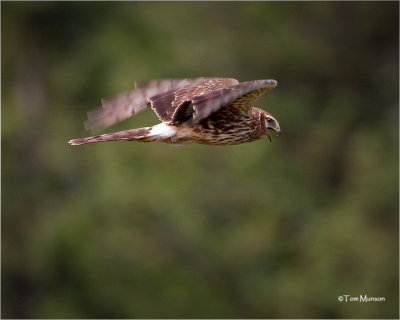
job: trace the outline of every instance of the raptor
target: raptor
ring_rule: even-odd
[[[239,83],[237,79],[227,78],[194,78],[196,79],[159,80],[137,83],[133,91],[121,93],[114,97],[102,100],[102,107],[92,111],[88,112],[88,119],[85,123],[85,127],[95,132],[106,128],[133,115],[149,106],[155,113],[161,122],[153,126],[127,130],[84,138],[70,140],[69,144],[76,146],[91,143],[122,140],[129,141],[151,142],[156,141],[178,144],[196,143],[214,145],[231,145],[249,142],[265,137],[271,140],[269,130],[275,131],[280,135],[281,131],[278,121],[270,114],[262,109],[255,108],[254,104],[258,97],[277,86],[277,82],[273,80],[257,80]]]

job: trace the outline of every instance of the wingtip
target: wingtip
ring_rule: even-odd
[[[80,144],[76,141],[79,139],[71,139],[73,140],[69,140],[68,143],[69,144],[72,146],[76,146]]]
[[[272,88],[274,88],[278,86],[278,82],[276,80],[272,79],[266,79],[268,80],[263,80],[264,83]]]

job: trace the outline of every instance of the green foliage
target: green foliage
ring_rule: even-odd
[[[391,318],[398,317],[398,2],[187,2],[2,2],[2,317],[8,318]],[[265,140],[232,147],[193,145],[181,147],[153,143],[149,144],[119,142],[72,147],[67,144],[68,139],[86,136],[82,124],[88,110],[99,106],[99,99],[132,88],[135,80],[223,75],[244,80],[273,78],[280,84],[257,103],[278,119],[284,133],[270,144]],[[150,110],[109,129],[115,131],[157,123]],[[353,303],[338,302],[338,295],[385,296],[386,302]]]

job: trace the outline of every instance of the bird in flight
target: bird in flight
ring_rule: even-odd
[[[266,137],[271,141],[268,130],[274,130],[280,135],[281,131],[278,121],[269,113],[253,106],[258,97],[277,86],[277,82],[273,80],[257,80],[239,83],[237,79],[225,78],[194,78],[196,79],[158,80],[140,83],[136,83],[135,90],[118,94],[117,96],[102,100],[102,107],[92,111],[88,112],[88,119],[85,123],[85,128],[94,131],[101,130],[134,115],[149,105],[162,123],[153,126],[127,130],[84,138],[70,140],[69,144],[76,146],[89,143],[123,140],[128,141],[150,142],[157,141],[176,144],[196,143],[214,145],[234,145],[253,141]]]

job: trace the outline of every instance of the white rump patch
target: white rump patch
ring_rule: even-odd
[[[176,129],[172,126],[170,126],[165,123],[161,123],[152,127],[151,126],[150,136],[158,136],[162,138],[167,138],[171,137],[176,134]]]

